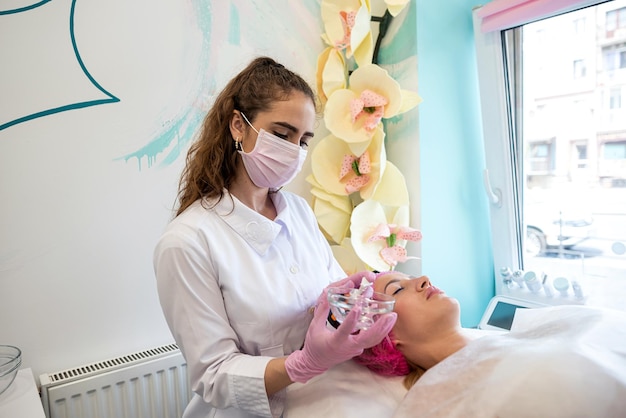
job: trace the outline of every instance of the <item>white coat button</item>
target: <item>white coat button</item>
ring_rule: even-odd
[[[297,266],[293,265],[290,267],[290,271],[292,274],[296,274],[299,270]]]

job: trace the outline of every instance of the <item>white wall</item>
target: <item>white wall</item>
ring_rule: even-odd
[[[218,89],[255,55],[270,54],[314,83],[315,64],[321,45],[318,1],[211,0],[193,1],[187,0],[82,2],[54,0],[31,10],[9,12],[18,2],[4,2],[0,7],[0,282],[0,344],[18,345],[24,352],[23,367],[31,367],[36,376],[171,342],[171,337],[160,311],[152,270],[152,248],[171,215],[179,175],[191,135]]]

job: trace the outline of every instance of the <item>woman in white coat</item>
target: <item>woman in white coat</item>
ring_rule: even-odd
[[[303,198],[279,189],[291,180],[301,169],[317,118],[314,93],[302,78],[270,58],[260,57],[253,61],[227,84],[206,116],[198,139],[190,148],[180,182],[176,215],[156,245],[154,265],[161,304],[170,329],[185,358],[194,395],[183,417],[222,417],[281,416],[285,387],[294,382],[305,382],[336,364],[349,359],[378,342],[389,332],[395,320],[395,313],[388,314],[365,332],[350,334],[358,311],[335,332],[325,327],[328,308],[323,291],[329,284],[345,277],[318,227],[314,214]],[[373,274],[364,272],[344,279],[340,284],[352,289],[364,276],[373,281]],[[321,292],[313,318],[312,309]]]

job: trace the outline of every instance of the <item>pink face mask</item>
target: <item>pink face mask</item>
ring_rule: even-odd
[[[257,187],[277,189],[283,186],[292,180],[302,168],[307,152],[299,146],[276,136],[262,129],[258,132],[248,120],[243,113],[241,113],[245,120],[258,135],[254,149],[250,152],[238,151],[242,158],[246,170],[252,181]]]

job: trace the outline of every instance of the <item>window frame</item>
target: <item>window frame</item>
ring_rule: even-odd
[[[490,201],[490,214],[494,270],[496,274],[502,268],[523,269],[524,241],[526,234],[522,211],[523,206],[521,189],[525,184],[524,175],[517,162],[523,160],[523,145],[517,141],[522,137],[515,129],[522,126],[521,121],[522,114],[521,97],[515,97],[515,86],[521,81],[521,26],[507,27],[493,31],[483,31],[480,13],[481,6],[473,9],[473,19],[484,145],[486,167],[484,171],[485,188]],[[519,23],[522,25],[536,20],[570,12],[584,7],[596,5],[606,1],[573,0],[570,5],[549,16],[542,16]],[[501,294],[498,277],[494,277],[496,293]]]

